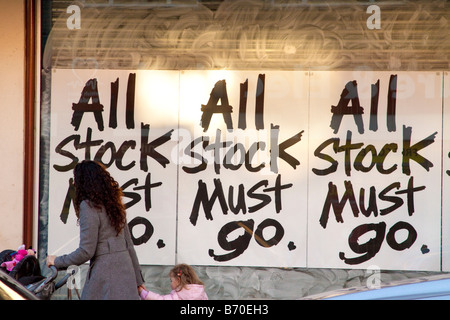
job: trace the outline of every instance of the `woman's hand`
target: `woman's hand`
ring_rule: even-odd
[[[54,265],[54,263],[56,258],[57,257],[53,255],[49,255],[47,258],[47,266],[49,267],[53,265]]]

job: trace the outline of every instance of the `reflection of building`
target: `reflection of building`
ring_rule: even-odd
[[[12,116],[8,122],[21,129],[12,135],[12,130],[2,126],[2,135],[17,140],[10,145],[5,142],[5,153],[18,155],[13,157],[4,157],[2,203],[9,223],[0,226],[0,242],[12,247],[23,240],[37,246],[39,221],[38,216],[47,216],[48,168],[49,152],[48,143],[51,115],[49,87],[52,69],[121,69],[126,70],[145,69],[168,70],[281,70],[332,71],[341,70],[352,71],[356,74],[363,71],[449,71],[449,48],[448,2],[444,1],[376,1],[370,11],[366,3],[355,1],[340,1],[338,5],[330,1],[167,1],[84,1],[74,4],[68,1],[36,1],[35,11],[27,8],[31,1],[4,4],[14,15],[15,19],[1,21],[7,25],[1,30],[12,30],[4,44],[4,52],[11,52],[2,63],[9,77],[4,76],[3,95],[9,99],[7,105],[26,105],[25,112],[7,111]],[[38,27],[36,34],[36,51],[42,53],[35,70],[29,45],[22,45],[33,33],[32,23]],[[14,34],[24,18],[28,20],[21,38]],[[9,83],[14,83],[15,95],[9,95]],[[34,14],[34,20],[23,12]],[[45,229],[40,236],[45,242]],[[23,64],[24,59],[14,60],[23,56],[28,57]],[[25,219],[21,218],[18,212],[24,212]],[[34,82],[37,89],[33,96]],[[9,19],[13,14],[4,14]]]

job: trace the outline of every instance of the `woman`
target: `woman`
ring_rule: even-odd
[[[74,183],[76,192],[74,202],[75,211],[79,220],[80,230],[80,239],[79,248],[69,254],[60,256],[47,256],[47,266],[53,265],[57,268],[64,268],[74,265],[80,265],[90,260],[90,264],[82,294],[81,299],[139,299],[138,287],[144,283],[137,256],[135,252],[126,220],[125,208],[122,202],[122,192],[118,184],[103,166],[96,162],[86,160],[77,164],[74,170]]]

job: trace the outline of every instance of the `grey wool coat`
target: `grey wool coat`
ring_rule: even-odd
[[[123,230],[116,237],[116,232],[109,220],[104,207],[97,209],[90,205],[89,201],[83,201],[80,205],[79,219],[80,229],[80,241],[79,246],[76,250],[69,254],[60,256],[56,258],[54,263],[56,268],[64,268],[74,265],[80,265],[90,260],[90,265],[87,274],[81,297],[84,300],[122,300],[139,299],[138,291],[137,287],[144,283],[136,253],[131,238],[130,232],[127,223]]]

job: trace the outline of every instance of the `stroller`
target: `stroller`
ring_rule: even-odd
[[[51,273],[47,276],[41,275],[41,270],[38,259],[33,255],[26,255],[9,271],[6,267],[0,267],[0,272],[4,272],[24,286],[29,291],[35,295],[38,299],[45,300],[49,300],[54,292],[65,284],[70,276],[72,276],[75,272],[66,274],[62,279],[55,284],[55,280],[58,274],[58,270],[53,266],[50,267]],[[0,265],[4,262],[12,261],[12,258],[17,252],[13,250],[5,250],[0,253]]]

